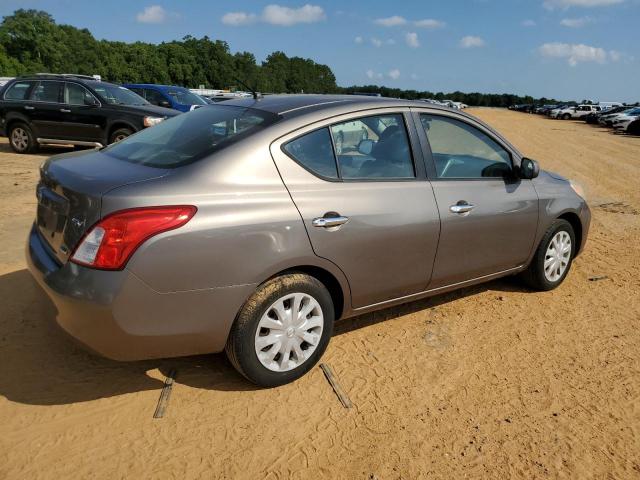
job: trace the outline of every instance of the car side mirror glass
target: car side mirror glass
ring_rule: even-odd
[[[364,139],[359,142],[358,147],[358,152],[363,155],[370,155],[372,151],[374,143],[374,141],[370,139]]]
[[[538,177],[539,173],[539,166],[538,162],[532,159],[526,158],[522,158],[520,166],[520,178],[525,179],[532,179]]]

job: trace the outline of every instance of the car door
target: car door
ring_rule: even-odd
[[[38,138],[49,139],[59,139],[63,128],[61,123],[63,112],[61,111],[63,107],[62,98],[63,82],[52,80],[40,80],[32,91],[28,104],[32,107],[31,113],[32,125]]]
[[[306,227],[314,252],[337,265],[345,273],[350,285],[353,308],[359,308],[423,291],[429,282],[437,245],[439,230],[439,219],[432,188],[426,177],[415,130],[407,111],[377,111],[373,113],[337,117],[305,127],[274,142],[271,147],[272,156]]]
[[[146,100],[152,104],[157,106],[161,106],[167,108],[173,108],[169,98],[159,91],[152,89],[144,89],[145,95]]]
[[[532,250],[538,222],[538,196],[530,180],[516,179],[513,162],[516,152],[488,129],[470,118],[444,112],[420,112],[415,115],[428,162],[427,167],[440,214],[441,230],[439,245],[429,288],[438,288],[518,268],[527,261]]]
[[[73,82],[65,82],[64,93],[64,104],[60,111],[64,114],[61,117],[63,130],[60,138],[74,140],[92,142],[101,142],[106,126],[106,114],[103,110],[100,102],[90,91],[80,84]]]

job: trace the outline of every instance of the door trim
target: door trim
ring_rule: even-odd
[[[455,283],[431,289],[426,290],[409,295],[388,300],[352,309],[353,312],[359,314],[366,310],[377,310],[386,306],[390,306],[397,303],[404,303],[442,292],[446,290],[452,290],[472,284],[486,281],[504,276],[518,271],[523,269],[525,266],[524,264],[516,267],[494,273]]]

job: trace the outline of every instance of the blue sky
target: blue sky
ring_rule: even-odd
[[[504,92],[580,100],[584,98],[605,101],[640,101],[640,0],[499,0],[345,1],[325,0],[279,1],[149,0],[112,0],[99,4],[83,0],[0,0],[0,15],[11,14],[16,8],[36,8],[50,12],[58,22],[88,28],[96,37],[114,40],[158,42],[180,38],[188,34],[226,40],[233,51],[250,51],[261,61],[272,51],[281,50],[290,55],[309,57],[332,68],[340,85],[377,84],[403,88],[448,92],[456,90],[500,93]]]

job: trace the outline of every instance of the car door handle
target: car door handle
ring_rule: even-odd
[[[458,204],[452,205],[450,207],[450,211],[457,214],[462,214],[467,213],[474,209],[475,207],[476,206],[465,202],[464,203],[460,202],[456,203]]]
[[[60,112],[67,113],[71,113],[71,110],[69,109],[62,108],[61,107]]]
[[[33,110],[36,108],[34,107],[29,105],[25,105],[24,108],[26,110]]]
[[[317,227],[327,228],[339,226],[345,224],[349,221],[348,217],[341,216],[337,215],[339,216],[322,217],[314,218],[312,221],[312,226]]]

